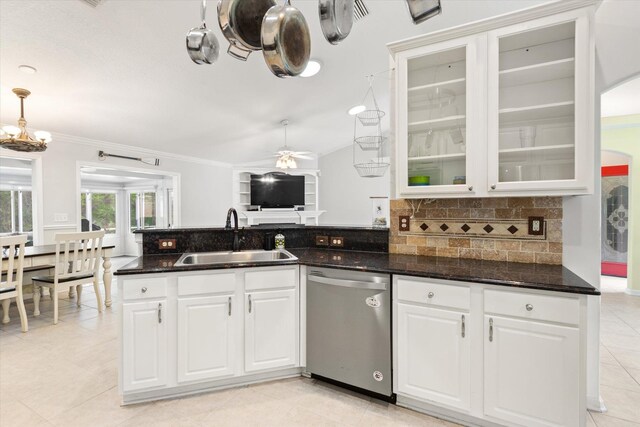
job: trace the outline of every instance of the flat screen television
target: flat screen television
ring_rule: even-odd
[[[251,205],[263,208],[292,208],[295,206],[303,206],[305,203],[305,176],[288,175],[283,173],[269,173],[262,175],[251,175],[250,185]]]

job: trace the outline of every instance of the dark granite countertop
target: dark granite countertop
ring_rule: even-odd
[[[513,287],[592,295],[600,295],[600,291],[595,288],[565,267],[561,266],[453,258],[395,254],[372,252],[343,251],[311,248],[287,249],[297,257],[299,261],[293,261],[266,263],[228,264],[224,265],[173,267],[181,254],[147,255],[140,257],[118,270],[115,275],[123,275],[249,267],[254,266],[282,265],[298,263],[302,265],[406,275]]]
[[[298,260],[282,260],[270,262],[253,262],[205,265],[197,265],[173,266],[183,254],[154,254],[150,255],[144,255],[135,259],[119,269],[113,274],[118,275],[129,275],[155,273],[170,272],[213,270],[218,269],[241,268],[263,266],[288,265],[294,265],[298,264]]]
[[[365,230],[370,231],[388,232],[390,228],[384,227],[361,226],[353,225],[316,225],[294,224],[288,224],[264,224],[240,227],[249,230],[286,230],[297,229],[320,230],[344,230],[361,231]],[[213,226],[209,227],[181,227],[156,229],[158,228],[138,229],[134,230],[133,233],[140,234],[146,234],[167,233],[171,234],[180,233],[209,232],[224,231],[229,230],[221,226]]]

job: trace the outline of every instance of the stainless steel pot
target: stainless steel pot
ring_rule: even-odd
[[[191,59],[197,64],[213,64],[217,59],[219,55],[219,43],[213,32],[206,27],[205,17],[206,11],[206,0],[202,0],[201,9],[201,19],[202,23],[200,27],[192,28],[188,33],[186,37],[186,45],[187,51]]]
[[[414,24],[419,24],[441,13],[441,7],[440,0],[406,0],[406,3]]]
[[[276,5],[276,0],[220,0],[217,7],[218,13],[218,21],[221,29],[224,35],[230,44],[228,51],[229,54],[237,59],[245,61],[251,52],[262,49],[261,42],[261,29],[263,18],[268,10],[272,7]]]
[[[290,4],[290,0],[285,0],[284,5],[271,7],[264,17],[262,23],[261,38],[263,54],[265,61],[275,76],[280,77],[288,77],[297,76],[303,72],[307,65],[310,57],[310,35],[308,26],[304,17],[301,12]]]
[[[335,45],[346,38],[349,34],[353,25],[354,17],[354,0],[319,0],[319,12],[321,28],[327,41]]]

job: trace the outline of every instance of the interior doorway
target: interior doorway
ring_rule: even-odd
[[[640,75],[637,75],[601,95],[601,159],[602,173],[601,183],[602,199],[601,216],[602,292],[625,292],[631,295],[640,296],[640,170],[638,166],[640,159]]]
[[[78,206],[81,231],[104,229],[106,233],[104,243],[115,246],[114,256],[140,256],[140,250],[135,231],[139,229],[168,228],[179,225],[179,175],[170,173],[129,168],[117,166],[91,165],[84,164],[79,167]]]
[[[629,163],[630,159],[627,155],[608,150],[603,150],[602,155],[601,178],[602,208],[601,243],[601,271],[602,275],[626,278],[630,238],[630,222]]]

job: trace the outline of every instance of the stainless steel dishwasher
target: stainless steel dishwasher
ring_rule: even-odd
[[[380,398],[393,401],[391,370],[391,316],[390,275],[326,268],[309,267],[307,275],[307,365],[306,370],[314,376],[340,383],[375,395]]]

